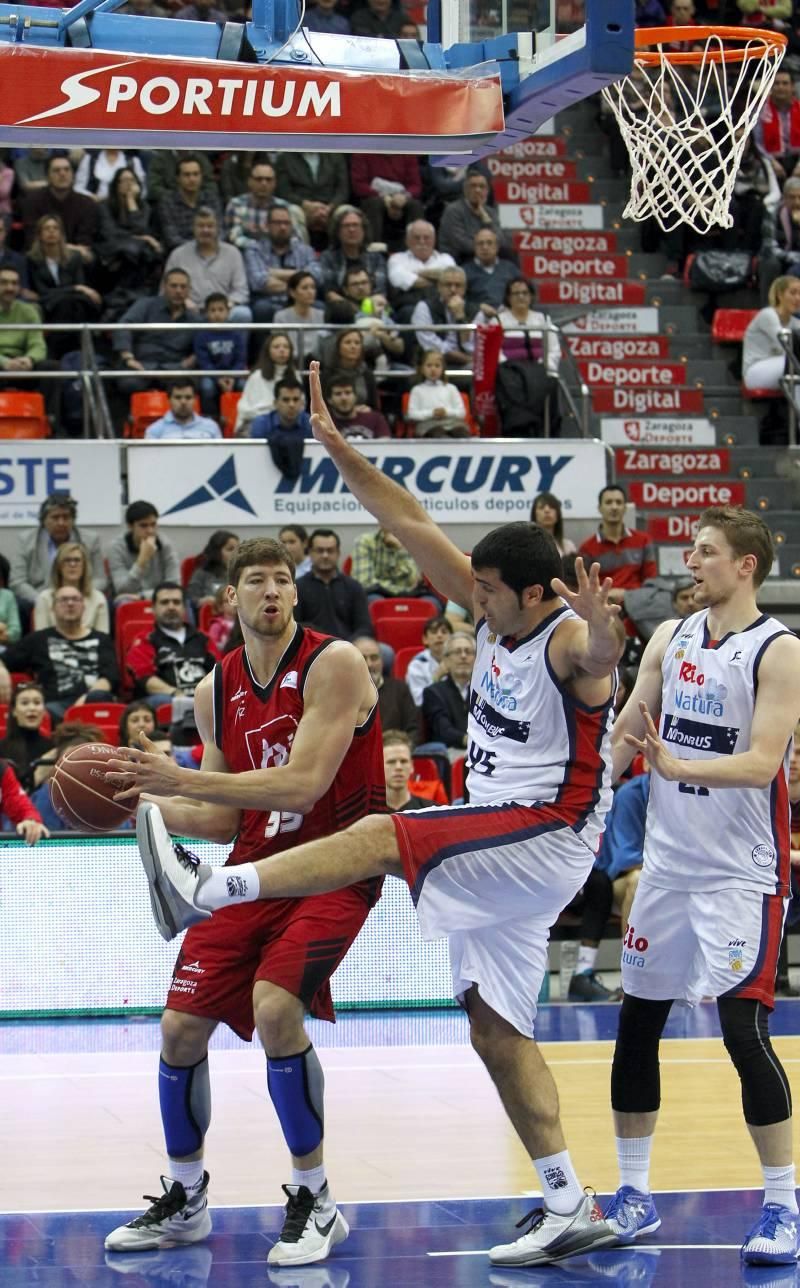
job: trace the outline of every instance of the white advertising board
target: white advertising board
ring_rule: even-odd
[[[712,445],[716,442],[714,426],[707,418],[680,418],[672,419],[668,417],[638,418],[611,417],[601,419],[601,437],[604,442],[611,445],[653,444],[682,445]]]
[[[307,441],[300,478],[290,483],[277,471],[264,444],[226,441],[218,444],[130,444],[128,452],[129,496],[146,496],[159,509],[161,525],[276,528],[291,522],[312,526],[368,525],[372,519],[344,485],[336,467],[318,443]],[[577,519],[596,515],[596,495],[606,476],[606,448],[598,440],[501,440],[477,439],[461,442],[422,442],[385,439],[360,446],[366,456],[389,477],[406,487],[439,523],[498,523],[529,518],[531,500],[540,491],[554,491],[561,498],[564,512]]]
[[[598,204],[543,204],[534,206],[500,203],[498,207],[499,219],[501,228],[512,230],[529,228],[544,229],[598,230],[604,229],[604,208]]]
[[[122,519],[120,455],[120,442],[54,440],[4,440],[0,446],[0,526],[30,526],[38,523],[39,509],[44,499],[52,492],[69,492],[78,503],[79,524],[84,527],[96,525],[119,525]]]

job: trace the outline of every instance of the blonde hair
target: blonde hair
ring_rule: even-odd
[[[773,308],[777,309],[779,307],[781,298],[790,285],[800,280],[795,276],[783,275],[774,279],[769,288],[768,297],[768,305]]]
[[[65,583],[62,567],[65,560],[69,555],[77,553],[83,558],[83,571],[80,583],[80,591],[86,599],[92,594],[93,586],[92,571],[87,549],[80,542],[64,542],[58,548],[51,568],[50,581],[51,587],[54,592],[61,588]]]

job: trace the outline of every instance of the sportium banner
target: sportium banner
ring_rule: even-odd
[[[369,525],[371,518],[345,486],[334,463],[316,442],[306,442],[300,477],[291,483],[276,470],[265,444],[227,441],[219,444],[129,444],[127,458],[130,496],[145,496],[159,509],[161,525],[274,528],[293,521],[312,526]],[[554,491],[561,499],[565,514],[575,518],[595,517],[597,491],[606,477],[606,449],[597,440],[475,440],[463,442],[401,442],[389,439],[360,447],[366,457],[392,479],[407,488],[437,522],[497,525],[508,520],[527,520],[534,495],[541,491]]]
[[[391,138],[394,152],[464,151],[487,142],[505,127],[499,76],[488,66],[471,75],[372,72],[277,66],[109,53],[97,50],[32,47],[14,44],[0,47],[0,122],[4,141],[27,146],[36,143],[93,145],[226,148],[242,146],[252,149],[291,147],[342,152],[367,142],[375,152],[384,138]]]

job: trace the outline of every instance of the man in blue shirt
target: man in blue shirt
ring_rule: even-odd
[[[188,380],[179,380],[172,383],[169,390],[170,410],[158,420],[153,422],[147,429],[144,436],[147,441],[189,441],[218,439],[222,437],[220,429],[213,420],[196,414],[194,406],[195,392],[193,383]]]
[[[302,385],[295,376],[286,376],[275,383],[275,410],[254,418],[250,432],[250,438],[266,439],[274,464],[287,479],[293,480],[299,477],[304,448],[304,441],[312,437],[310,417],[304,409],[305,399]]]

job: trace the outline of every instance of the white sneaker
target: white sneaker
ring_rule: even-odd
[[[271,1248],[267,1259],[269,1264],[275,1266],[301,1266],[324,1260],[333,1248],[349,1235],[349,1226],[330,1198],[327,1182],[316,1196],[305,1186],[282,1185],[287,1198],[284,1223],[279,1240]]]
[[[138,807],[136,828],[139,851],[149,884],[151,909],[160,934],[168,941],[193,924],[211,916],[211,912],[196,906],[196,894],[212,870],[170,837],[159,808],[153,802],[143,802]]]
[[[204,1172],[202,1185],[188,1195],[182,1184],[164,1176],[160,1178],[164,1193],[158,1197],[145,1195],[151,1204],[145,1213],[128,1223],[113,1230],[105,1239],[105,1249],[110,1252],[142,1252],[198,1242],[209,1235],[212,1227],[207,1200],[209,1174]]]
[[[615,1243],[617,1237],[606,1223],[592,1193],[587,1193],[573,1212],[566,1215],[554,1213],[544,1208],[533,1211],[519,1222],[517,1228],[531,1220],[530,1230],[510,1244],[496,1246],[490,1249],[489,1258],[492,1265],[530,1266],[558,1261],[564,1258]]]
[[[800,1250],[800,1218],[783,1205],[772,1203],[764,1203],[759,1219],[748,1234],[741,1248],[741,1261],[751,1265],[768,1265],[795,1264]]]

